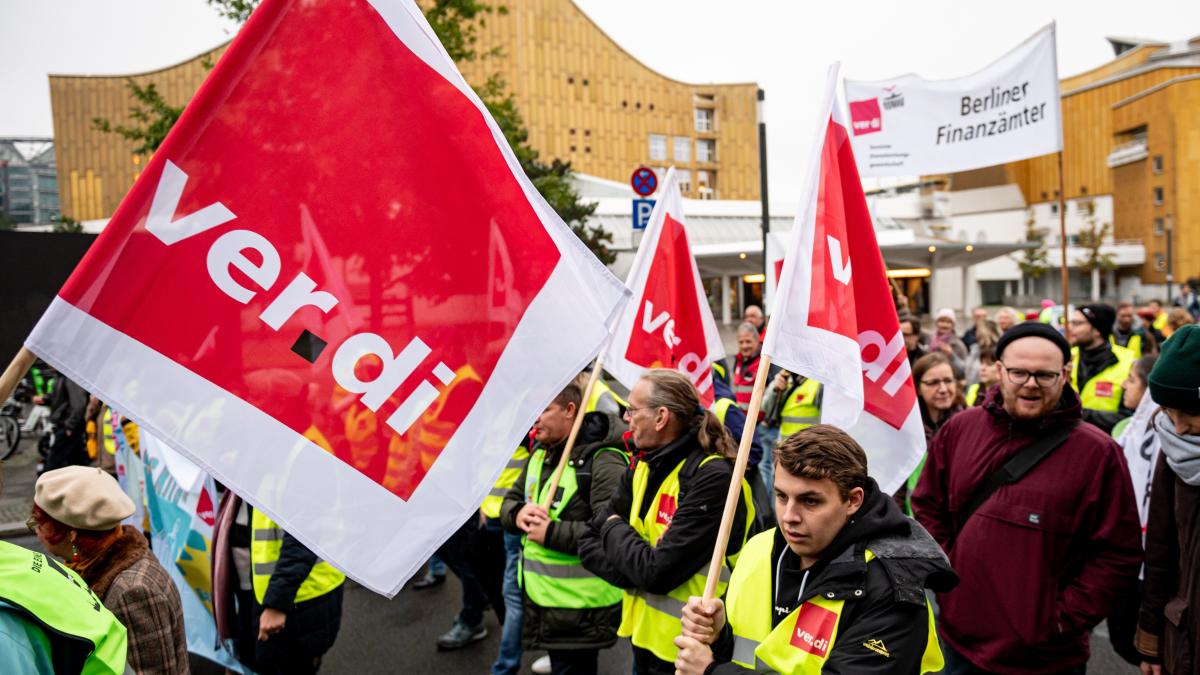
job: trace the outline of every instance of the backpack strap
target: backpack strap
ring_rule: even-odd
[[[1065,442],[1076,426],[1078,422],[1071,422],[1039,437],[1016,454],[990,475],[972,495],[964,507],[960,510],[956,533],[961,532],[966,523],[976,510],[986,502],[999,488],[1018,481],[1052,452]]]

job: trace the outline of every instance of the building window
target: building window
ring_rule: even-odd
[[[1154,219],[1154,236],[1161,236],[1165,233],[1164,222],[1164,218],[1158,217]]]
[[[695,131],[703,133],[711,132],[715,131],[715,110],[707,108],[695,108]]]
[[[1152,157],[1152,166],[1154,174],[1162,174],[1164,165],[1162,155],[1157,155]]]
[[[697,139],[696,144],[696,160],[702,162],[716,162],[716,141],[712,139]]]
[[[1050,206],[1050,214],[1053,215],[1057,215],[1058,213],[1058,207],[1059,209],[1058,203],[1051,203]]]
[[[675,162],[691,162],[691,141],[690,137],[677,137],[673,138],[673,157]]]
[[[1165,254],[1161,253],[1156,253],[1154,260],[1154,268],[1156,272],[1165,272],[1167,268],[1166,259]]]
[[[649,156],[651,160],[658,161],[665,161],[667,158],[667,137],[663,135],[651,134],[649,137]]]
[[[686,194],[691,192],[691,175],[690,170],[682,169],[677,169],[677,177],[681,193]]]
[[[1162,205],[1164,202],[1164,189],[1161,187],[1156,187],[1153,189],[1154,203],[1156,205]]]

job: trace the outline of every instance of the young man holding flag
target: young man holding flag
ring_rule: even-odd
[[[692,597],[684,607],[676,675],[758,672],[799,673],[924,673],[940,671],[943,662],[925,589],[948,590],[958,582],[942,550],[921,526],[908,519],[868,475],[866,454],[852,438],[834,427],[819,424],[791,435],[777,448],[774,490],[779,527],[755,536],[745,546],[731,578],[726,600]]]

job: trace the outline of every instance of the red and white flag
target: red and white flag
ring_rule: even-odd
[[[196,462],[330,562],[375,592],[393,595],[432,552],[479,506],[537,413],[598,353],[629,293],[559,220],[524,175],[500,130],[450,60],[416,5],[408,0],[266,0],[246,23],[27,341],[28,348]]]
[[[917,465],[925,449],[924,434],[911,373],[886,274],[843,118],[834,103],[838,66],[830,67],[818,133],[794,228],[781,273],[781,279],[763,350],[779,367],[819,380],[825,386],[821,421],[843,428],[861,444],[868,455],[870,472],[887,494],[895,491]]]
[[[658,200],[652,212],[626,281],[634,296],[617,322],[613,338],[604,357],[604,368],[625,386],[632,387],[645,369],[662,367],[678,369],[690,378],[699,391],[703,405],[710,406],[714,400],[711,364],[724,356],[724,351],[688,240],[676,170],[672,167],[668,171]]]

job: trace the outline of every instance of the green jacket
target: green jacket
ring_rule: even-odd
[[[624,453],[623,433],[628,428],[618,416],[609,413],[593,412],[587,414],[569,461],[580,471],[590,466],[590,493],[586,498],[581,494],[566,504],[560,514],[560,520],[552,522],[548,527],[545,543],[547,548],[574,555],[578,555],[578,541],[594,512],[607,503],[629,465],[623,453],[602,450],[611,447]],[[621,607],[619,603],[611,607],[587,609],[548,608],[535,605],[524,595],[523,644],[529,649],[591,649],[611,647],[616,641],[616,628],[620,621]],[[524,534],[516,525],[516,516],[526,501],[524,491],[528,469],[527,465],[501,505],[500,520],[506,531]],[[546,456],[544,474],[548,477],[557,465],[562,448],[562,444],[550,449]]]

